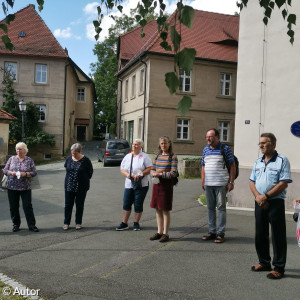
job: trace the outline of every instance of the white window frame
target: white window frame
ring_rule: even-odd
[[[85,102],[85,88],[83,87],[78,87],[77,90],[76,98],[77,102]]]
[[[136,76],[135,73],[132,77],[131,88],[131,98],[134,98],[136,95]]]
[[[230,121],[223,120],[219,120],[218,123],[218,128],[220,136],[220,141],[223,142],[227,143],[231,141],[230,131]],[[226,136],[228,138],[223,138]]]
[[[192,70],[191,70],[189,75],[187,74],[186,73],[183,69],[179,69],[179,77],[180,83],[179,90],[182,92],[191,92],[192,90]]]
[[[35,106],[38,108],[38,109],[40,113],[39,115],[39,119],[38,122],[44,123],[45,121],[46,123],[46,115],[47,109],[46,105],[42,104],[39,104]],[[43,121],[42,114],[44,114],[44,119]]]
[[[48,74],[47,75],[48,68],[47,64],[35,64],[35,83],[40,84],[47,84],[47,80]]]
[[[145,70],[144,68],[140,70],[140,85],[139,92],[140,94],[144,93],[144,88],[145,74]]]
[[[232,96],[232,75],[231,73],[221,72],[220,75],[220,95],[225,96]],[[228,77],[230,78],[227,78]]]
[[[9,73],[10,76],[13,81],[16,82],[18,78],[18,69],[17,62],[7,61],[5,61],[4,66],[5,74]]]
[[[191,120],[189,119],[177,118],[176,127],[176,134],[177,140],[190,140],[190,128]],[[187,128],[187,131],[184,130]]]

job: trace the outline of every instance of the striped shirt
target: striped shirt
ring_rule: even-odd
[[[172,177],[176,177],[177,175],[178,170],[177,168],[178,164],[178,160],[176,154],[173,154],[173,156],[158,154],[156,158],[154,160],[151,170],[157,172],[162,173],[162,178],[170,179]]]
[[[206,186],[224,186],[228,184],[229,180],[229,175],[228,170],[225,165],[224,159],[221,150],[221,143],[220,143],[213,149],[208,145],[204,148],[201,163],[204,167],[205,175],[205,182],[204,180]],[[224,145],[224,152],[227,160],[229,164],[234,162],[234,157],[230,148],[226,145]]]

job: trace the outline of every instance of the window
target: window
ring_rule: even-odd
[[[13,62],[5,62],[5,74],[9,74],[10,77],[13,81],[17,81],[17,63]]]
[[[183,92],[191,92],[191,79],[192,74],[191,70],[189,74],[185,73],[185,71],[181,69],[179,71],[179,75],[180,83],[179,90]]]
[[[129,83],[128,82],[128,78],[125,82],[125,95],[124,98],[126,102],[128,99],[128,87]]]
[[[144,87],[145,73],[145,69],[142,69],[140,72],[140,83],[139,92],[142,93],[144,92]]]
[[[77,88],[77,101],[84,102],[85,100],[85,88]]]
[[[190,138],[190,120],[186,119],[177,119],[177,139],[182,140],[189,140]]]
[[[132,78],[132,84],[131,93],[131,97],[134,98],[136,94],[135,95],[136,91],[136,75],[133,75]]]
[[[143,118],[139,118],[138,121],[138,138],[142,139],[143,138],[142,134],[143,136]]]
[[[35,69],[35,83],[47,84],[47,65],[36,64]]]
[[[39,120],[37,121],[41,122],[45,122],[46,120],[46,105],[37,105],[37,107],[39,110],[40,114],[39,116]]]
[[[220,76],[220,95],[227,96],[231,96],[231,87],[232,75],[228,73],[221,73]]]
[[[219,121],[218,123],[218,127],[220,135],[220,141],[223,142],[229,142],[230,140],[230,122],[226,121]]]

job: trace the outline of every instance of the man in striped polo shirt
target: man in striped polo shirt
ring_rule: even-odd
[[[226,192],[234,189],[235,169],[235,164],[234,157],[231,150],[228,146],[221,143],[219,133],[217,129],[213,128],[206,132],[206,138],[208,145],[204,148],[201,162],[202,166],[201,175],[202,187],[205,191],[208,211],[208,234],[203,236],[201,240],[215,240],[215,243],[223,243],[224,241],[226,222]],[[230,166],[230,174],[225,164],[222,148],[224,149],[224,153],[227,162]],[[218,224],[216,227],[216,207],[218,211]]]

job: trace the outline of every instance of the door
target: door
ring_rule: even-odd
[[[86,126],[77,126],[77,140],[81,142],[86,141]]]

